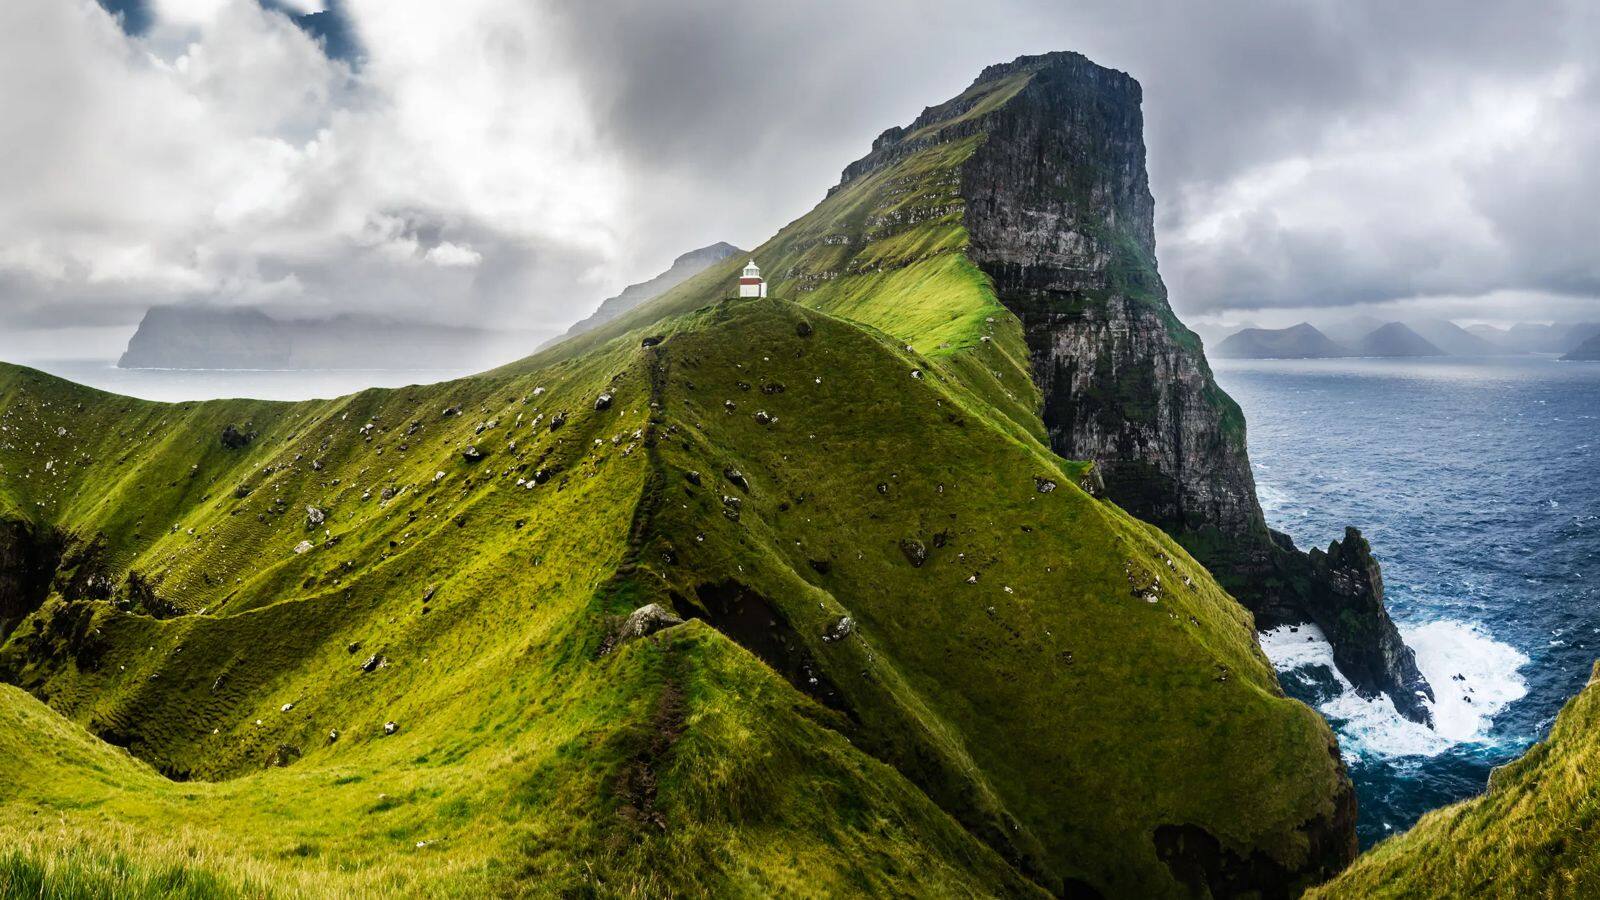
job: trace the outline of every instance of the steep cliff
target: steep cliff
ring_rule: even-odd
[[[1242,411],[1214,381],[1199,339],[1173,313],[1156,266],[1152,199],[1145,170],[1140,87],[1134,79],[1072,53],[1055,53],[988,67],[961,96],[924,110],[910,125],[884,130],[865,157],[849,165],[821,203],[752,252],[778,295],[877,328],[903,340],[958,384],[967,409],[1026,439],[1040,439],[1065,458],[1095,461],[1097,480],[1119,505],[1177,537],[1252,611],[1318,624],[1364,614],[1317,587],[1313,560],[1265,526],[1249,464]],[[1426,684],[1407,656],[1385,652],[1402,641],[1386,614],[1342,632],[1340,658],[1353,661],[1347,675],[1363,694],[1387,693],[1415,720],[1429,717],[1413,689]],[[738,264],[728,259],[603,327],[563,343],[551,352],[571,358],[611,337],[733,294]],[[1381,599],[1381,585],[1364,593]]]
[[[1252,609],[1285,620],[1343,623],[1331,634],[1341,668],[1364,693],[1387,692],[1402,711],[1418,721],[1429,717],[1417,694],[1432,695],[1383,607],[1381,576],[1369,553],[1356,565],[1330,566],[1274,539],[1264,524],[1247,455],[1243,414],[1215,382],[1198,339],[1174,316],[1156,266],[1152,200],[1144,162],[1140,85],[1129,76],[1094,64],[1076,53],[1024,58],[985,70],[978,83],[1030,75],[1027,84],[981,123],[986,139],[960,169],[969,255],[993,281],[998,297],[1023,323],[1052,448],[1067,458],[1095,460],[1113,500],[1179,538]],[[924,131],[950,113],[938,108],[924,115]],[[893,154],[893,142],[874,153]]]

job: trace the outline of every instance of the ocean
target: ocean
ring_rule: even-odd
[[[1288,692],[1321,710],[1336,730],[1358,791],[1363,846],[1410,827],[1424,812],[1482,792],[1491,769],[1512,760],[1545,735],[1562,704],[1583,687],[1600,652],[1600,364],[1513,357],[1478,360],[1216,361],[1216,378],[1244,409],[1260,498],[1270,525],[1291,535],[1301,547],[1325,545],[1351,523],[1363,529],[1382,565],[1389,608],[1437,696],[1432,731],[1401,718],[1386,699],[1365,701],[1332,669],[1330,649],[1313,627],[1263,634],[1263,645]]]

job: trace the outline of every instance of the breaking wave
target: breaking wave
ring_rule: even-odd
[[[1292,694],[1309,698],[1339,734],[1346,757],[1436,756],[1461,743],[1492,744],[1490,733],[1494,716],[1527,693],[1527,685],[1519,671],[1530,659],[1515,648],[1495,640],[1480,625],[1451,620],[1441,620],[1401,628],[1402,636],[1415,653],[1418,667],[1434,689],[1436,700],[1429,705],[1434,721],[1433,729],[1401,717],[1388,697],[1363,698],[1334,665],[1331,644],[1316,626],[1281,627],[1261,633],[1261,645]]]

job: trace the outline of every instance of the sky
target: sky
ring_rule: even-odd
[[[1194,324],[1284,324],[1358,314],[1496,321],[1600,320],[1600,3],[1586,2],[1253,2],[998,0],[812,0],[3,0],[0,24],[0,358],[116,353],[148,306],[181,301],[257,307],[288,316],[354,311],[556,333],[624,286],[663,271],[679,253],[723,239],[750,248],[811,208],[880,131],[960,92],[986,64],[1066,48],[1134,75],[1142,84],[1160,263],[1176,310]]]

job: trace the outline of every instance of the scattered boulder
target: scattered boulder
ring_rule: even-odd
[[[726,400],[723,405],[726,411],[730,413],[734,412],[736,409],[736,403],[731,400]]]
[[[1037,492],[1043,494],[1047,494],[1053,492],[1058,486],[1057,482],[1041,476],[1035,476],[1034,479]]]
[[[462,458],[468,462],[476,462],[482,460],[486,454],[475,445],[469,445],[461,451]]]
[[[923,377],[922,370],[913,368],[910,373],[912,378],[920,381]]]
[[[754,414],[755,421],[759,424],[769,426],[777,422],[777,417],[769,414],[763,410]]]
[[[552,432],[562,427],[567,422],[567,415],[565,411],[559,411],[552,416],[549,425],[549,430]]]
[[[723,508],[723,514],[732,521],[737,522],[740,520],[740,509],[742,505],[740,498],[731,496],[724,495],[722,498]]]
[[[849,616],[841,616],[823,630],[822,640],[826,643],[831,643],[843,640],[851,635],[855,628],[855,621]]]
[[[597,398],[594,405],[595,410],[602,411],[610,408],[613,401],[613,396],[609,393],[602,393]]]
[[[805,338],[811,336],[814,332],[813,326],[807,321],[801,320],[796,325],[795,330],[798,337]]]
[[[379,654],[373,654],[361,664],[360,668],[363,673],[370,673],[387,665],[387,659]]]
[[[649,348],[657,346],[663,342],[665,336],[657,335],[645,337],[641,342],[641,348]]]
[[[652,603],[639,608],[631,613],[619,628],[617,638],[618,643],[647,636],[663,630],[683,623],[682,619],[658,603]]]
[[[386,737],[397,733],[400,727],[397,722],[389,721],[383,727],[383,732]]]
[[[293,552],[297,555],[302,555],[314,549],[314,546],[311,541],[305,540],[296,545]]]
[[[280,744],[272,753],[267,763],[268,767],[286,767],[301,759],[302,753],[298,748],[287,744]]]
[[[328,736],[328,742],[331,743],[336,742],[340,736],[340,732],[336,729],[330,729]]]
[[[684,473],[685,480],[693,485],[698,486],[702,483],[702,478],[700,472],[695,470],[689,470]]]
[[[734,486],[747,493],[750,489],[749,483],[746,477],[737,469],[730,466],[724,470],[724,477]]]
[[[308,505],[306,508],[306,526],[308,530],[323,526],[326,520],[326,512],[318,507]]]
[[[456,417],[461,415],[461,409],[457,406],[451,406],[443,410],[442,417],[447,418]]]
[[[912,566],[920,568],[927,560],[928,554],[926,546],[919,540],[912,538],[905,538],[900,541],[900,549]]]

